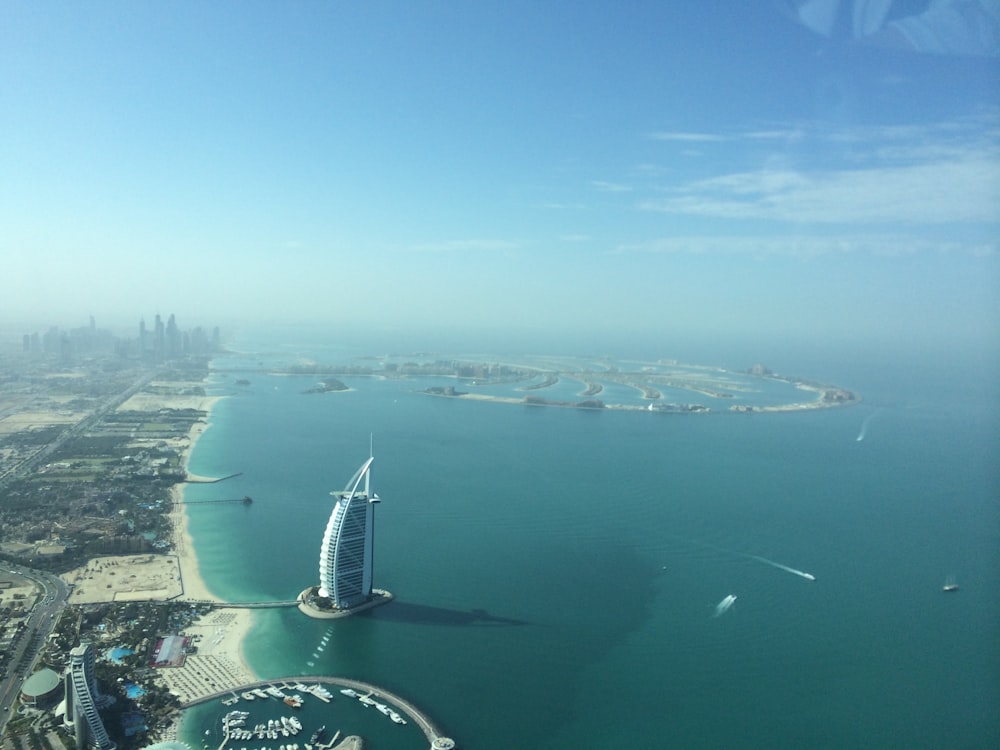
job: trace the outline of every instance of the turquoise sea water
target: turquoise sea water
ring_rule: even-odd
[[[837,359],[828,372],[798,368],[799,374],[859,390],[866,402],[854,407],[796,414],[700,415],[595,412],[449,400],[416,393],[426,382],[343,378],[351,392],[305,395],[315,378],[218,373],[209,384],[223,399],[191,458],[191,471],[209,475],[243,474],[220,484],[189,487],[189,498],[253,496],[255,503],[188,506],[202,574],[212,591],[231,600],[288,599],[317,580],[318,549],[333,498],[367,456],[370,433],[375,439],[374,485],[383,500],[376,513],[375,584],[395,592],[396,602],[363,615],[332,623],[307,619],[294,610],[259,611],[247,645],[248,659],[263,676],[337,674],[383,685],[421,706],[463,748],[851,747],[966,748],[1000,746],[1000,648],[996,636],[1000,530],[998,509],[996,391],[981,370],[845,363]],[[425,748],[423,735],[345,699],[325,707],[311,700],[302,713],[307,732],[319,724],[365,736],[369,748]],[[183,732],[193,747],[217,747],[221,703],[188,711]],[[309,356],[318,361],[343,361],[343,352],[316,347]],[[730,593],[738,597],[730,611],[713,619],[716,604]],[[940,591],[949,574],[962,586],[956,595]],[[810,581],[765,561],[812,573]],[[281,360],[280,352],[260,355],[253,361]]]

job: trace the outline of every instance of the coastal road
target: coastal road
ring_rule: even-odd
[[[53,630],[59,614],[66,605],[68,586],[59,578],[44,572],[2,562],[0,566],[0,571],[32,581],[38,590],[37,599],[25,621],[24,627],[13,646],[7,666],[7,673],[0,682],[0,735],[20,705],[19,698],[22,682],[33,673],[42,646]]]
[[[67,427],[51,442],[40,447],[0,476],[0,488],[23,476],[41,461],[67,442],[93,426],[108,413],[115,409],[155,378],[159,371],[152,371],[144,373],[125,390],[106,399],[95,407],[93,411],[76,423]]]

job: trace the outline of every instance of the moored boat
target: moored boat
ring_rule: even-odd
[[[318,698],[325,701],[329,701],[332,697],[332,695],[326,688],[319,684],[315,684],[309,688],[309,691]]]

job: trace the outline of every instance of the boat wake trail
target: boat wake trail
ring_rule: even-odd
[[[751,555],[743,555],[745,556],[771,566],[799,576],[811,581],[816,581],[815,576],[809,573],[792,568],[759,556]]]
[[[880,407],[866,417],[863,421],[858,435],[856,439],[859,442],[865,439],[869,423],[881,411]]]
[[[314,663],[320,659],[321,655],[329,641],[332,633],[332,628],[328,628],[322,637],[319,643],[314,650],[311,660],[307,661],[307,665],[311,667],[316,665]]]
[[[733,605],[737,597],[734,595],[728,595],[716,606],[713,617],[718,617],[727,612]]]
[[[722,547],[706,542],[694,539],[679,537],[673,537],[687,543],[711,549],[724,554],[750,559],[793,574],[810,581],[815,581],[816,577],[812,574],[784,565],[763,557],[740,552]]]

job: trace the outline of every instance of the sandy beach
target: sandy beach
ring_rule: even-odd
[[[220,598],[211,593],[200,575],[197,558],[189,528],[189,518],[184,500],[185,484],[176,484],[171,489],[172,507],[170,516],[173,533],[173,546],[180,569],[180,573],[183,584],[183,593],[182,598],[195,600],[221,602]],[[211,481],[212,477],[204,477],[190,473],[188,466],[190,455],[198,440],[210,425],[211,411],[220,398],[216,397],[199,397],[197,406],[191,407],[207,411],[206,421],[194,423],[190,429],[183,446],[179,446],[182,463],[188,482]]]
[[[184,634],[193,638],[198,653],[188,656],[182,667],[163,668],[158,671],[170,689],[185,703],[215,692],[236,687],[259,679],[244,658],[243,641],[251,628],[253,619],[252,610],[240,608],[216,608],[187,628]],[[188,525],[186,507],[178,501],[183,498],[183,485],[173,487],[175,502],[172,515],[175,536],[174,546],[183,588],[180,600],[189,600],[223,602],[220,598],[210,592],[199,573],[197,559]]]
[[[258,679],[243,656],[243,640],[253,625],[252,610],[236,608],[216,608],[185,629],[183,635],[187,636],[196,650],[185,658],[182,666],[158,668],[157,674],[184,704],[210,694],[235,688]],[[185,484],[178,484],[171,487],[172,505],[170,516],[173,533],[173,554],[165,557],[174,566],[176,586],[165,593],[174,601],[192,600],[222,603],[221,599],[209,590],[200,574],[197,557],[189,527],[187,508],[183,503]],[[209,396],[179,394],[175,393],[139,393],[120,406],[119,410],[197,409],[208,412],[206,421],[193,424],[187,435],[173,442],[172,446],[179,454],[189,482],[210,481],[215,478],[194,475],[188,471],[188,459],[197,441],[209,426],[212,409],[221,398]],[[145,591],[134,590],[131,597],[151,600],[161,593],[150,588],[161,579],[148,573],[142,578],[149,581]],[[179,727],[179,721],[162,734],[163,739],[175,738]],[[111,589],[103,582],[90,588],[110,593]],[[117,601],[123,594],[112,594]],[[193,382],[192,389],[202,384]]]
[[[252,625],[251,609],[223,608],[214,610],[184,630],[184,634],[192,639],[191,644],[197,648],[197,652],[186,657],[182,667],[162,667],[156,671],[172,692],[178,696],[182,703],[187,703],[214,693],[233,690],[260,679],[247,663],[243,655],[242,642]]]
[[[178,535],[181,540],[176,555],[154,555],[112,556],[93,558],[84,566],[61,576],[73,587],[69,602],[77,605],[107,602],[148,601],[220,600],[209,592],[199,575],[183,507],[179,505]],[[244,659],[242,644],[252,625],[252,610],[237,608],[215,608],[183,631],[198,652],[188,655],[181,667],[162,667],[156,672],[183,704],[212,693],[246,684],[259,679]]]
[[[181,382],[173,381],[163,382],[153,380],[143,390],[133,395],[117,407],[116,411],[135,411],[146,412],[157,411],[161,409],[191,409],[210,412],[214,405],[221,397],[215,396],[197,395],[191,392],[202,387],[202,382]],[[155,392],[160,388],[162,392]]]
[[[173,505],[170,516],[174,534],[173,545],[181,576],[183,592],[181,598],[193,600],[219,602],[223,601],[211,592],[200,575],[197,558],[189,528],[189,521],[186,507],[183,503],[184,485],[175,485],[171,490],[173,498]]]
[[[73,588],[68,601],[72,604],[135,601],[194,601],[224,604],[223,600],[209,590],[200,574],[184,499],[185,483],[171,487],[172,554],[147,554],[93,558],[85,565],[62,576]],[[243,641],[254,623],[251,609],[216,607],[183,631],[193,649],[179,667],[160,667],[155,672],[184,705],[213,693],[231,690],[259,679],[243,656]],[[120,406],[120,410],[155,411],[161,409],[191,408],[206,411],[209,417],[218,397],[179,395],[173,393],[137,394]],[[210,424],[200,421],[193,424],[187,435],[171,440],[171,447],[178,452],[189,482],[211,481],[215,478],[194,475],[186,470],[191,451]],[[176,723],[160,735],[164,739],[175,737],[180,723]]]
[[[160,669],[160,673],[171,690],[185,703],[212,693],[233,688],[259,679],[248,664],[243,653],[243,641],[252,626],[252,610],[237,608],[217,608],[186,629],[185,634],[193,639],[198,652],[187,657],[182,667]],[[197,557],[189,527],[187,508],[183,503],[185,485],[179,484],[172,488],[173,507],[171,513],[174,549],[183,585],[182,599],[218,602],[224,601],[209,590],[200,574]],[[213,478],[191,474],[187,469],[190,453],[209,424],[195,423],[188,434],[188,443],[182,454],[183,464],[189,481],[209,481]],[[205,398],[199,408],[208,408],[210,423],[211,409],[219,398]]]

